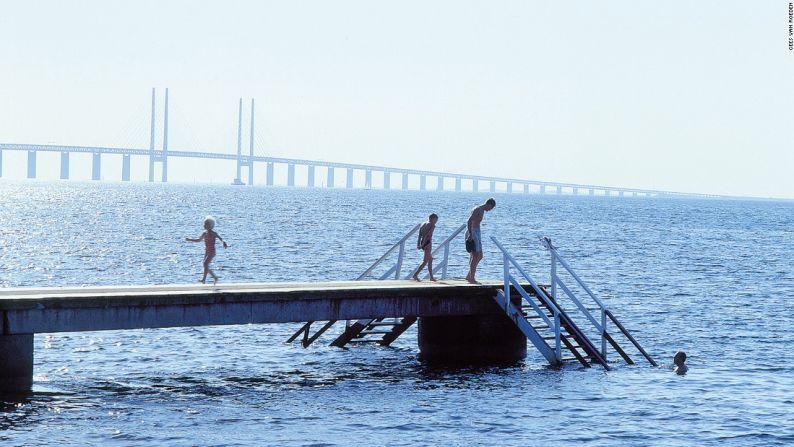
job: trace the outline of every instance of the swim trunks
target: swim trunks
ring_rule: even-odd
[[[474,251],[477,252],[482,252],[481,232],[479,228],[474,228],[471,232],[471,239],[475,242],[475,246]]]

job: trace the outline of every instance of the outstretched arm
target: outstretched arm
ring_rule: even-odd
[[[205,239],[205,233],[203,233],[197,238],[191,238],[185,237],[186,241],[191,242],[199,242]]]
[[[223,246],[225,249],[228,248],[228,244],[224,241],[222,237],[216,232],[215,234],[217,238],[221,241]]]

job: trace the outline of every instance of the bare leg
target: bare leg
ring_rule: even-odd
[[[473,252],[470,261],[470,272],[468,277],[467,275],[467,282],[474,284],[480,284],[475,279],[476,270],[479,263],[483,256],[482,252]]]
[[[433,275],[432,258],[428,261],[427,265],[429,274],[429,277],[430,281],[436,281],[436,280]]]
[[[416,272],[412,277],[415,281],[420,281],[420,279],[418,276],[418,275],[422,270],[425,267],[426,263],[424,260],[421,265],[419,267]]]

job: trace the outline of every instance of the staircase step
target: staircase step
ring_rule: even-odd
[[[395,326],[403,323],[401,322],[373,322],[368,325],[368,327],[381,326]]]
[[[360,332],[359,335],[376,334],[389,334],[393,332],[390,330],[385,330],[387,331],[382,330],[378,330],[366,331],[367,330]]]
[[[349,341],[347,342],[350,343],[376,343],[381,341],[380,339],[376,339],[370,338],[369,339],[363,338],[356,338]]]

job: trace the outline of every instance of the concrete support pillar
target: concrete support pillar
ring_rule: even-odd
[[[352,168],[348,168],[347,171],[346,187],[349,189],[353,188],[353,176],[354,172]]]
[[[308,187],[314,187],[315,185],[315,166],[311,165],[309,166],[308,167]]]
[[[418,341],[421,359],[429,362],[446,363],[500,363],[520,361],[526,357],[527,347],[527,338],[518,330],[513,322],[504,314],[438,317],[420,317],[418,325]]]
[[[23,394],[29,392],[32,386],[33,378],[33,334],[20,334],[16,335],[0,335],[0,392],[5,393],[18,393]]]
[[[2,177],[2,149],[0,149],[0,177]]]
[[[438,176],[437,179],[437,185],[436,190],[439,191],[444,191],[444,177],[442,176]]]
[[[274,163],[269,161],[266,165],[266,185],[269,186],[273,186],[274,184]]]
[[[461,177],[456,177],[455,180],[455,191],[457,192],[461,192],[462,188],[462,181]]]
[[[479,181],[476,179],[472,179],[472,191],[474,192],[478,192],[479,190]]]
[[[365,188],[370,189],[372,186],[372,171],[368,169],[365,172]]]
[[[619,191],[619,196],[622,197],[624,196],[624,191],[620,190],[622,191]]]
[[[122,164],[122,181],[130,181],[130,166],[131,162],[130,159],[130,155],[123,155]]]
[[[420,175],[420,189],[421,191],[425,191],[426,189],[426,176],[424,175]]]
[[[523,186],[523,190],[524,194],[528,194],[529,192],[529,184],[524,184]]]
[[[556,194],[558,195],[562,194],[562,188],[561,186],[557,186],[556,189]]]
[[[545,194],[545,189],[546,189],[545,185],[540,185],[540,186],[539,190],[540,194]]]
[[[27,178],[30,179],[36,179],[36,155],[37,155],[36,151],[28,151]]]
[[[512,182],[508,181],[506,184],[506,189],[508,193],[512,193],[513,191],[513,187]]]
[[[494,180],[490,181],[490,186],[489,191],[492,193],[494,193],[496,189],[495,187],[496,183],[497,182],[493,181]]]
[[[70,156],[69,152],[61,152],[60,173],[60,179],[65,180],[69,180],[69,156]]]
[[[593,196],[595,193],[594,189],[592,188],[590,188],[588,192],[590,196]]]
[[[573,189],[573,193],[574,195],[578,195],[579,193],[579,188],[574,187]]]
[[[604,196],[610,196],[610,190],[604,190]]]
[[[329,188],[333,188],[334,186],[334,176],[335,168],[330,166],[327,169],[327,187]]]
[[[92,179],[97,181],[101,179],[101,153],[92,153]],[[165,182],[165,176],[163,181]]]
[[[390,188],[391,173],[388,171],[384,171],[383,174],[383,189],[385,190],[389,190]]]
[[[290,188],[295,186],[295,165],[290,163],[288,165],[287,184]]]
[[[401,185],[402,190],[407,190],[408,188],[408,175],[407,173],[403,173],[402,176],[402,187]]]

